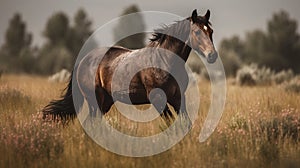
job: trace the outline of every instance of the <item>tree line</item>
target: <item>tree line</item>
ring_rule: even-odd
[[[0,67],[6,71],[16,73],[27,73],[50,74],[58,71],[64,68],[71,70],[77,55],[82,46],[87,38],[91,35],[92,31],[91,27],[92,23],[83,9],[79,9],[76,13],[73,19],[73,24],[71,24],[67,15],[62,12],[58,12],[52,15],[48,20],[42,33],[46,40],[45,44],[39,48],[37,47],[32,47],[32,34],[28,32],[26,25],[19,13],[15,14],[10,21],[5,36],[5,41],[0,50]]]
[[[267,27],[266,31],[259,30],[259,29],[251,31],[247,33],[244,39],[242,39],[238,36],[234,36],[230,38],[222,40],[220,44],[219,52],[225,68],[227,75],[235,76],[238,69],[244,64],[248,64],[255,63],[261,67],[267,67],[277,72],[284,70],[291,69],[295,73],[300,73],[300,37],[297,31],[298,27],[296,20],[292,19],[286,11],[280,11],[273,14],[272,18],[267,21]]]
[[[47,21],[42,34],[46,41],[41,47],[32,47],[32,34],[27,29],[25,21],[22,18],[21,14],[17,13],[13,16],[9,23],[5,36],[5,41],[0,50],[0,71],[3,70],[10,73],[33,73],[42,75],[46,75],[54,73],[64,68],[65,69],[72,70],[74,64],[81,48],[86,40],[89,38],[93,31],[92,28],[92,22],[85,11],[83,9],[79,9],[71,21],[66,14],[62,12],[58,12],[52,15]],[[115,40],[125,35],[131,27],[141,26],[142,31],[145,27],[142,16],[137,15],[129,21],[132,23],[120,23],[114,30],[114,36]],[[144,47],[145,34],[141,34],[133,35],[116,42],[116,44],[125,47],[133,49]],[[124,9],[124,11],[120,14],[123,15],[138,12],[141,10],[135,5],[131,5]]]
[[[32,42],[33,36],[28,31],[25,22],[20,14],[15,14],[10,21],[5,36],[5,41],[0,50],[0,69],[14,73],[33,73],[45,75],[55,73],[63,68],[71,70],[81,47],[87,39],[92,33],[92,22],[85,11],[83,9],[79,9],[71,21],[66,14],[62,12],[58,12],[52,15],[47,21],[42,34],[47,41],[40,47],[33,47]],[[273,14],[272,18],[267,21],[267,31],[257,30],[249,31],[243,39],[238,36],[234,36],[230,38],[224,39],[220,42],[219,51],[227,76],[235,76],[238,69],[243,65],[253,63],[271,68],[276,71],[280,71],[284,69],[290,69],[295,73],[300,73],[300,42],[297,21],[291,18],[286,11],[280,11]],[[115,39],[124,35],[130,28],[140,26],[143,30],[145,26],[142,16],[137,16],[129,23],[120,23],[113,31]],[[145,34],[142,33],[133,35],[119,41],[115,44],[125,47],[133,49],[144,47],[145,38]],[[120,15],[124,15],[140,11],[136,5],[131,5],[124,10]]]

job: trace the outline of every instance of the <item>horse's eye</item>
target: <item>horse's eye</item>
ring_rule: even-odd
[[[203,28],[206,32],[208,28],[207,27],[207,26],[204,25]]]
[[[195,31],[196,36],[200,35],[201,31],[199,30],[197,31]]]

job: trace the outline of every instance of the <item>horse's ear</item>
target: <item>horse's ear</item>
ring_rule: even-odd
[[[197,13],[197,9],[195,9],[192,13],[192,14],[191,18],[193,23],[195,23],[197,19],[198,15]]]
[[[209,21],[210,15],[210,10],[207,10],[207,11],[204,17],[205,17],[206,20]]]

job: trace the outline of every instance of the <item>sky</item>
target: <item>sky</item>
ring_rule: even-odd
[[[5,32],[8,26],[8,22],[16,12],[21,13],[23,19],[27,25],[27,30],[33,34],[33,44],[39,46],[40,46],[46,41],[42,34],[46,22],[50,16],[59,11],[62,11],[72,18],[78,9],[82,8],[87,12],[88,16],[93,22],[93,29],[96,29],[113,19],[117,17],[121,14],[123,9],[133,4],[137,4],[141,11],[158,11],[169,12],[184,17],[190,16],[194,9],[198,9],[198,14],[205,14],[206,10],[210,8],[211,14],[211,21],[213,25],[214,33],[213,37],[217,46],[223,38],[227,38],[236,35],[243,37],[246,33],[255,29],[259,29],[266,30],[268,20],[272,19],[272,14],[281,10],[285,10],[289,13],[291,18],[296,20],[300,23],[300,0],[212,0],[104,0],[62,0],[58,1],[54,0],[0,0],[0,46],[4,43]]]

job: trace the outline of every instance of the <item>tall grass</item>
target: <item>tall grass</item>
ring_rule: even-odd
[[[41,122],[40,111],[51,99],[59,97],[65,85],[61,84],[48,83],[46,78],[31,76],[22,76],[4,75],[0,80],[0,159],[0,167],[240,167],[244,166],[251,167],[298,167],[300,163],[300,148],[299,144],[300,132],[300,106],[299,102],[300,96],[297,92],[288,92],[282,87],[275,86],[243,87],[235,85],[228,85],[228,92],[225,109],[223,116],[216,130],[210,138],[204,143],[199,143],[198,137],[210,103],[209,83],[202,80],[199,84],[201,98],[199,115],[191,131],[182,141],[166,152],[153,156],[141,158],[132,158],[117,155],[103,149],[90,139],[85,133],[77,120],[66,127],[62,127],[59,123]],[[105,117],[115,128],[126,133],[139,136],[147,136],[152,135],[160,131],[162,121],[158,119],[150,123],[141,124],[132,122],[126,119],[114,109]],[[148,108],[144,106],[139,108]]]

